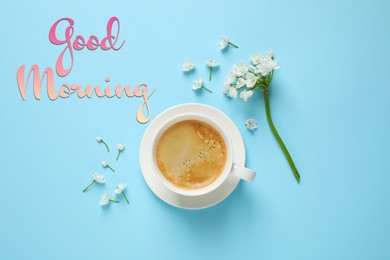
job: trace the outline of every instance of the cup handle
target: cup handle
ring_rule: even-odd
[[[233,170],[229,173],[241,179],[246,181],[251,182],[255,179],[256,175],[256,173],[255,171],[248,168],[242,166],[238,166],[238,165],[234,163],[232,169]]]

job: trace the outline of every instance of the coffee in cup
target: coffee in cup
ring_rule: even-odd
[[[166,129],[161,135],[157,142],[156,149],[156,160],[158,168],[164,178],[179,189],[192,190],[201,189],[211,184],[219,178],[225,167],[227,159],[227,148],[223,137],[216,129],[206,122],[191,119],[177,122]]]

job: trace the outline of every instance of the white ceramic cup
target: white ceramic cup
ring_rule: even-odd
[[[256,175],[256,172],[252,170],[236,164],[233,159],[234,158],[233,154],[234,154],[232,143],[229,136],[227,135],[225,130],[220,127],[214,120],[206,116],[194,113],[187,113],[172,118],[163,124],[153,139],[153,149],[152,147],[153,155],[153,163],[154,172],[159,180],[170,190],[175,193],[186,196],[200,196],[211,192],[218,188],[229,176],[233,176],[249,182],[253,181]],[[226,161],[224,169],[218,178],[208,186],[198,189],[182,189],[169,182],[162,174],[157,166],[156,151],[157,143],[163,133],[171,126],[177,123],[186,120],[196,120],[204,122],[210,125],[220,133],[224,140],[226,148]]]

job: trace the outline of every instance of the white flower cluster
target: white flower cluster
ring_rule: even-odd
[[[252,56],[251,57],[251,61],[254,66],[252,66],[253,70],[256,74],[260,74],[263,76],[267,76],[272,70],[276,70],[280,68],[278,64],[278,60],[274,59],[274,51],[270,50],[265,53],[265,55],[256,54]]]
[[[256,54],[251,57],[252,65],[247,65],[243,62],[234,65],[232,70],[225,81],[223,90],[226,95],[232,98],[237,98],[237,95],[241,98],[246,102],[253,94],[253,90],[258,84],[266,86],[270,85],[270,81],[271,80],[267,81],[267,77],[272,77],[271,73],[275,70],[279,69],[278,61],[274,57],[274,51],[267,51],[264,55]],[[244,88],[239,95],[238,95],[238,91],[243,88]]]

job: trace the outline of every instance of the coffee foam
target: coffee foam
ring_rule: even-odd
[[[226,163],[226,147],[223,139],[219,132],[209,125],[203,122],[195,120],[187,120],[178,123],[172,126],[165,131],[160,138],[157,144],[156,153],[156,158],[158,166],[163,176],[175,186],[186,189],[198,189],[209,185],[219,177]]]

